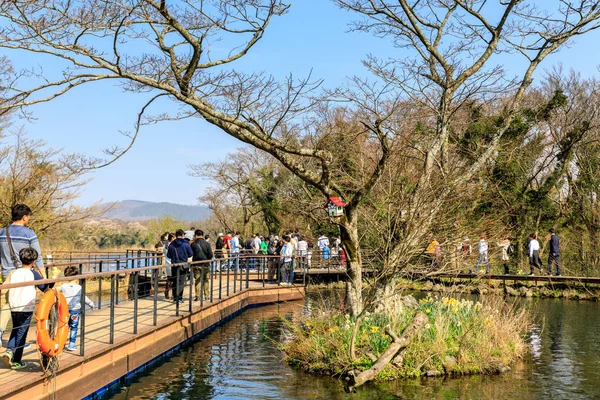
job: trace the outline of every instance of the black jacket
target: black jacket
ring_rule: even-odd
[[[193,254],[193,261],[197,261],[212,260],[213,254],[210,244],[203,239],[201,238],[194,241],[191,245],[192,250]]]

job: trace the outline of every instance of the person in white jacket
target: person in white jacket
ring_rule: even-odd
[[[542,264],[540,260],[539,255],[540,245],[537,239],[537,235],[533,232],[529,237],[529,242],[528,249],[529,255],[530,271],[530,275],[533,276],[534,274],[534,267],[538,268],[541,273],[542,269],[541,268]]]
[[[81,295],[82,287],[75,281],[71,282],[68,282],[57,288],[58,291],[62,292],[66,299],[68,305],[70,316],[68,324],[70,329],[69,343],[66,347],[66,351],[76,351],[77,349],[76,343],[79,321],[81,310]],[[64,273],[66,277],[79,275],[78,267],[71,266],[66,268]],[[94,303],[86,296],[85,298],[85,302],[93,311],[95,307]]]

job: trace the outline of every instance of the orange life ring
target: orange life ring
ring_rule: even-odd
[[[69,334],[69,329],[68,324],[70,316],[67,301],[62,293],[55,289],[46,291],[38,305],[36,312],[37,326],[37,339],[38,347],[41,353],[49,357],[54,357],[58,355],[62,352]],[[51,338],[48,328],[48,320],[51,308],[56,305],[58,317],[58,325],[55,338]]]

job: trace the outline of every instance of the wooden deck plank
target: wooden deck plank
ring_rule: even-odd
[[[110,346],[109,340],[110,332],[110,307],[103,307],[102,309],[93,311],[86,311],[85,320],[85,357],[80,357],[79,352],[64,352],[60,359],[61,371],[79,363],[84,359],[91,358],[105,350]],[[0,363],[0,399],[18,387],[26,387],[40,379],[41,370],[35,343],[36,330],[34,325],[29,330],[27,343],[32,343],[32,347],[24,352],[23,359],[28,365],[26,369],[14,371]],[[170,300],[165,299],[163,292],[159,290],[157,305],[157,326],[153,326],[153,314],[154,298],[138,298],[138,335],[146,334],[177,319],[175,304]],[[114,310],[114,344],[123,343],[135,337],[133,333],[134,313],[134,300],[120,301]],[[223,282],[222,295],[223,299],[218,301],[218,275],[214,278],[213,297],[213,304],[208,301],[204,302],[204,308],[214,304],[227,302],[225,282]],[[180,305],[180,315],[188,315],[189,285],[186,285],[184,296],[185,303]],[[256,289],[263,288],[262,282],[249,281],[249,289]],[[200,302],[193,302],[193,311],[201,310]],[[230,281],[230,297],[234,296],[233,281]],[[276,288],[278,285],[266,284],[265,288]],[[78,334],[78,346],[81,339]],[[245,290],[245,281],[242,286]],[[239,282],[236,283],[239,290]]]

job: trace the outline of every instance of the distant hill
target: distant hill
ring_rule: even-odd
[[[124,200],[126,201],[116,202],[114,209],[103,215],[103,218],[125,221],[143,221],[161,217],[168,215],[183,221],[197,221],[207,219],[211,213],[207,206],[193,206],[164,202],[152,202],[133,200]]]

